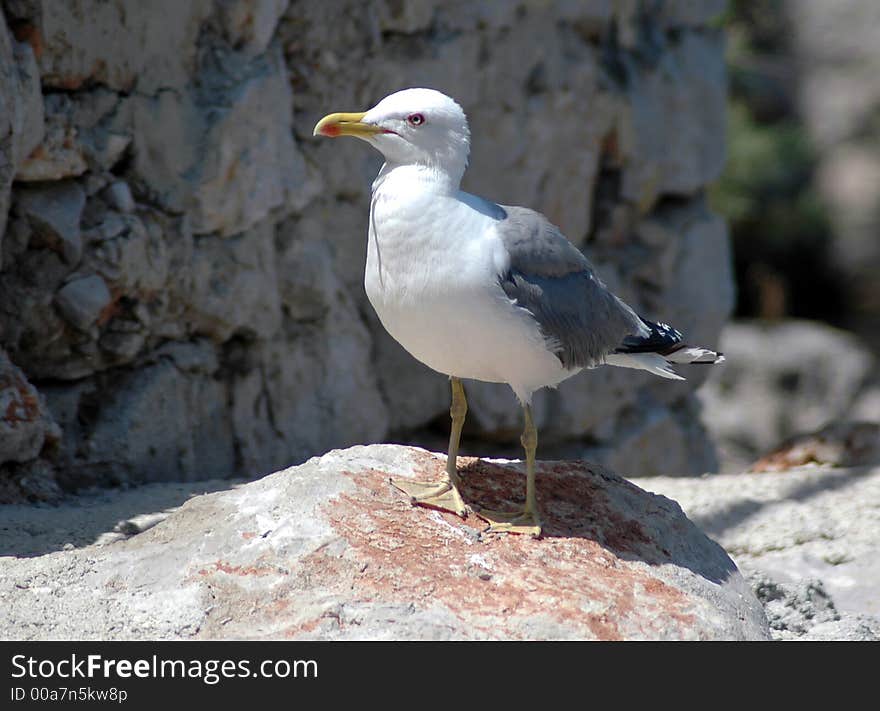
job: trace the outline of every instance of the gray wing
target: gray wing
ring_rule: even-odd
[[[620,346],[626,337],[645,333],[645,326],[633,310],[609,291],[596,275],[592,266],[585,256],[573,245],[540,213],[521,207],[502,206],[507,215],[497,223],[498,233],[510,256],[510,268],[499,276],[500,284],[507,296],[518,306],[528,311],[538,323],[550,347],[565,368],[590,367],[602,363],[605,356]]]

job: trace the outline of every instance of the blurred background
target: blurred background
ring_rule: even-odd
[[[798,463],[859,463],[879,451],[880,201],[880,6],[872,0],[582,0],[414,1],[178,0],[2,0],[0,44],[0,501],[50,500],[87,487],[262,475],[354,443],[396,441],[445,450],[448,427],[448,382],[420,365],[385,334],[364,296],[362,282],[370,184],[382,161],[361,141],[313,139],[314,121],[332,111],[365,110],[392,91],[411,86],[432,86],[458,99],[471,119],[472,161],[462,187],[491,199],[540,209],[592,260],[608,285],[646,316],[675,324],[694,342],[721,345],[728,363],[711,369],[683,368],[687,383],[674,383],[635,371],[601,368],[577,376],[534,402],[542,458],[578,457],[604,462],[626,476],[701,474]],[[467,383],[470,406],[463,453],[519,457],[519,409],[507,386]]]
[[[880,4],[853,0],[830,3],[819,0],[756,0],[730,2],[720,19],[727,35],[726,60],[728,71],[728,159],[722,175],[709,189],[710,203],[729,222],[738,292],[733,324],[722,339],[733,357],[726,372],[715,373],[701,394],[709,427],[721,449],[723,466],[736,470],[790,438],[834,424],[815,439],[806,438],[799,459],[869,456],[856,449],[876,450],[876,428],[845,423],[880,421],[877,356],[880,351],[880,90],[876,77],[880,63],[875,34],[880,30]],[[822,452],[822,445],[839,453]]]

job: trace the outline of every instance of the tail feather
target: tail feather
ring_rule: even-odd
[[[671,353],[665,355],[666,360],[673,363],[694,364],[712,364],[721,363],[725,361],[723,354],[704,347],[696,347],[684,345]]]
[[[685,378],[679,375],[670,367],[670,363],[660,354],[654,353],[641,352],[632,354],[624,353],[614,353],[606,355],[605,362],[610,365],[645,370],[661,377],[676,380],[685,380]]]
[[[684,344],[682,333],[663,323],[656,323],[642,318],[649,331],[646,336],[628,336],[614,352],[606,357],[606,362],[612,365],[643,369],[665,378],[685,380],[671,368],[671,364],[714,364],[724,362],[724,355],[708,348]]]

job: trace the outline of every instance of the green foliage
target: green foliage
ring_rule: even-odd
[[[728,161],[723,175],[710,189],[710,198],[714,208],[729,219],[735,233],[739,227],[747,227],[753,238],[761,238],[775,242],[796,241],[809,234],[824,233],[829,228],[825,212],[811,181],[815,158],[803,127],[790,120],[763,124],[756,121],[744,101],[732,99],[728,111]]]
[[[739,291],[738,314],[742,316],[783,315],[774,304],[767,305],[767,283],[771,281],[783,291],[784,315],[829,319],[838,309],[841,289],[831,269],[829,255],[832,237],[828,213],[813,183],[817,157],[796,110],[795,87],[786,82],[795,65],[788,44],[789,33],[780,0],[732,1],[723,19],[728,38],[728,64],[731,96],[728,109],[728,160],[724,173],[708,192],[713,208],[728,219],[732,234]]]

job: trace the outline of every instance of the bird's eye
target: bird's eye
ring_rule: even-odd
[[[421,113],[415,113],[408,116],[407,119],[408,123],[413,126],[419,126],[425,123],[425,118]]]

